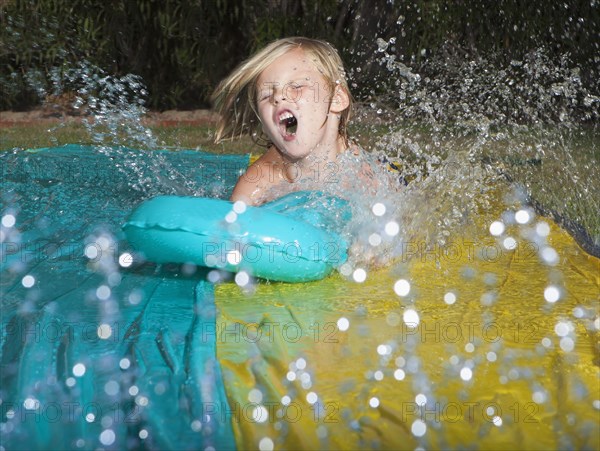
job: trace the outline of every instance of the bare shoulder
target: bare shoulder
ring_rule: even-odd
[[[282,163],[280,153],[272,146],[267,152],[250,165],[243,175],[238,180],[231,196],[232,201],[242,200],[250,205],[258,205],[264,202],[265,193],[272,187],[279,182],[278,178],[274,177],[276,167]]]

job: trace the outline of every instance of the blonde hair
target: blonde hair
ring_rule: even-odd
[[[290,37],[274,41],[243,62],[225,79],[216,88],[211,98],[214,110],[220,114],[215,140],[216,143],[226,139],[233,139],[248,133],[256,143],[270,145],[263,132],[256,109],[256,91],[258,78],[265,69],[275,60],[289,51],[300,48],[310,57],[329,84],[329,88],[332,93],[338,87],[344,90],[349,98],[349,105],[340,115],[339,133],[347,143],[347,124],[350,118],[352,106],[352,100],[349,90],[342,61],[336,49],[328,43],[324,41],[302,37]]]

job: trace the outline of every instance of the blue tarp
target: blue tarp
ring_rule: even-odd
[[[226,198],[239,174],[248,164],[248,156],[217,156],[197,151],[144,151],[71,145],[61,147],[0,153],[2,195],[1,200],[2,230],[1,315],[2,328],[0,397],[2,445],[5,449],[122,449],[126,448],[191,449],[229,449],[235,447],[231,425],[213,412],[227,403],[215,351],[214,335],[204,333],[214,323],[215,311],[213,286],[205,281],[205,272],[149,264],[129,266],[121,226],[129,211],[142,200],[158,194],[207,195]]]

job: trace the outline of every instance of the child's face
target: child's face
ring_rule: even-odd
[[[336,91],[332,101],[332,93],[329,84],[309,56],[299,49],[288,52],[278,58],[262,72],[257,83],[257,106],[260,119],[265,132],[279,151],[292,161],[296,161],[305,157],[314,152],[326,151],[339,142],[339,118],[334,114],[343,111],[347,106],[345,93]]]

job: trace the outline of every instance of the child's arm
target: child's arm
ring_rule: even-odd
[[[268,190],[280,181],[275,169],[280,165],[281,156],[273,146],[263,155],[251,165],[248,168],[244,174],[240,176],[233,190],[230,200],[234,202],[240,200],[244,202],[248,205],[260,205],[266,201],[266,195]]]
[[[259,198],[259,189],[257,184],[252,183],[248,181],[248,172],[254,165],[247,169],[247,172],[241,176],[240,176],[233,190],[230,200],[234,202],[237,201],[242,201],[248,205],[258,205],[259,203],[258,196]]]

